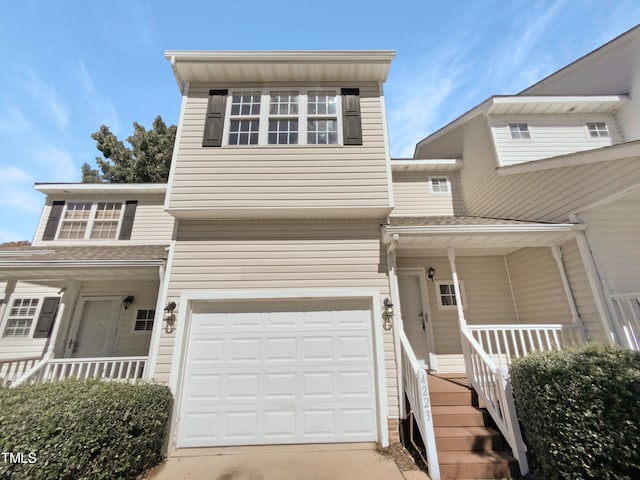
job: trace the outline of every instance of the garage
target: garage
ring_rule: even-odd
[[[193,302],[185,344],[184,369],[182,376],[177,437],[177,447],[352,442],[376,441],[378,437],[378,419],[376,407],[376,385],[371,301],[351,299],[279,299],[270,300]]]

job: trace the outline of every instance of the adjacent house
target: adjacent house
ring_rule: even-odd
[[[206,446],[375,441],[384,446],[399,440],[401,419],[415,419],[426,448],[431,478],[453,478],[483,461],[504,466],[473,474],[507,476],[514,456],[523,474],[528,468],[507,380],[509,359],[539,349],[558,348],[590,340],[640,349],[640,104],[640,26],[514,96],[493,96],[417,144],[413,159],[390,159],[383,88],[393,51],[166,51],[183,100],[168,185],[36,184],[47,199],[32,246],[0,248],[0,277],[5,291],[0,312],[0,372],[6,385],[74,376],[129,380],[141,378],[170,384],[176,398],[168,449]],[[453,374],[466,377],[509,445],[513,457],[493,452],[461,454],[459,444],[470,438],[478,445],[498,434],[480,423],[472,435],[450,420],[476,418],[477,408],[448,387]]]

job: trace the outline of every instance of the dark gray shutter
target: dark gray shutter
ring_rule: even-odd
[[[136,200],[126,200],[122,224],[119,236],[119,240],[130,240],[136,210],[138,201]]]
[[[54,201],[52,205],[47,223],[44,232],[42,240],[54,240],[55,236],[62,213],[64,207],[65,201]]]
[[[343,110],[343,137],[344,145],[362,145],[362,134],[359,89],[357,88],[344,88],[341,90]]]
[[[209,96],[208,105],[203,138],[203,147],[220,147],[222,143],[225,109],[228,90],[209,90]]]
[[[60,297],[48,297],[44,299],[33,337],[36,338],[46,338],[50,336],[60,300]]]

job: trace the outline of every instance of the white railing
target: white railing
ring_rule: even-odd
[[[521,473],[525,477],[529,472],[526,450],[522,437],[518,421],[507,368],[497,366],[491,356],[486,353],[481,345],[467,328],[461,327],[461,337],[467,376],[471,385],[475,389],[478,396],[492,417],[497,426],[511,447],[514,456],[518,462]]]
[[[614,316],[617,323],[616,328],[620,336],[626,343],[626,347],[632,350],[640,351],[640,292],[612,295],[610,298],[613,306]]]
[[[513,358],[519,358],[535,351],[559,350],[574,345],[583,344],[583,335],[579,327],[575,324],[496,324],[494,325],[467,325],[466,328],[488,356],[501,367],[510,365]]]
[[[38,368],[34,368],[25,375],[17,380],[14,385],[35,383],[72,378],[83,380],[90,379],[97,379],[111,381],[120,381],[133,382],[141,380],[147,359],[144,355],[134,357],[115,357],[50,359],[43,362]]]
[[[29,357],[27,358],[21,358],[0,360],[0,386],[9,386],[15,383],[18,378],[26,373],[36,365],[41,359],[41,357]]]
[[[435,442],[435,438],[427,378],[426,367],[419,363],[404,332],[399,332],[402,356],[403,386],[423,441],[426,452],[429,475],[432,480],[440,480],[440,474]]]

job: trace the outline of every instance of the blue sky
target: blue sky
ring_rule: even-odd
[[[90,135],[106,123],[122,140],[131,134],[134,120],[148,126],[159,113],[167,123],[177,123],[181,99],[163,50],[171,49],[235,50],[250,49],[394,49],[397,53],[385,88],[392,157],[412,156],[414,143],[491,95],[515,93],[611,39],[640,22],[640,3],[636,0],[538,0],[379,1],[353,2],[327,0],[323,2],[245,1],[241,3],[185,0],[180,2],[124,0],[102,2],[26,0],[4,4],[0,19],[0,242],[32,238],[44,197],[33,190],[33,182],[80,181],[80,165],[93,162],[98,152]]]

